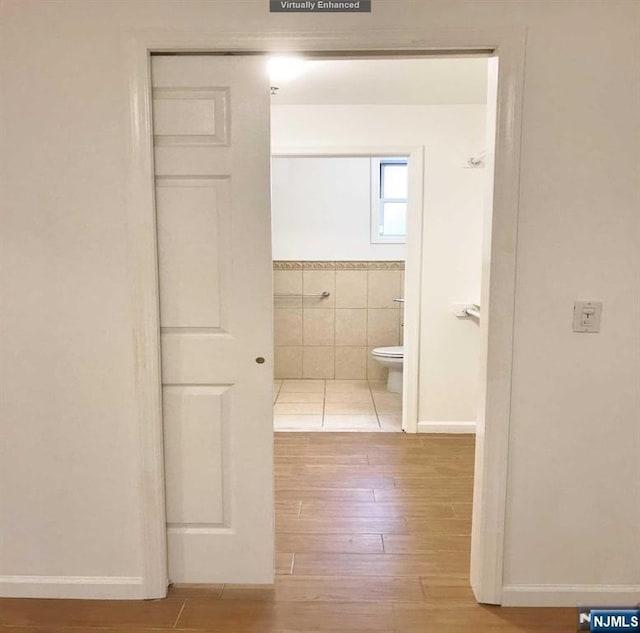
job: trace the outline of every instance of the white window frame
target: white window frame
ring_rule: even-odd
[[[403,244],[407,242],[407,235],[390,236],[380,235],[380,229],[381,209],[383,202],[381,188],[381,165],[387,163],[400,163],[406,161],[407,169],[410,170],[409,161],[409,156],[383,156],[378,157],[371,157],[371,218],[370,222],[371,230],[371,234],[370,238],[372,244]],[[409,188],[408,186],[407,199],[387,199],[386,202],[406,202],[408,210],[409,202]]]

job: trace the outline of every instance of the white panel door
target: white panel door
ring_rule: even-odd
[[[270,583],[274,573],[273,466],[272,459],[272,315],[270,209],[269,85],[263,57],[255,56],[205,56],[153,56],[152,70],[158,248],[169,573],[172,583]]]

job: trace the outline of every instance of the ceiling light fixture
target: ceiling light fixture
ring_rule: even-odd
[[[302,57],[288,56],[275,56],[268,59],[267,66],[269,77],[272,85],[274,86],[294,80],[304,72],[305,61]]]

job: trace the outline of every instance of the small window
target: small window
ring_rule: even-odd
[[[372,226],[371,243],[406,243],[406,228],[408,185],[408,159],[404,157],[395,157],[391,158],[372,158]]]

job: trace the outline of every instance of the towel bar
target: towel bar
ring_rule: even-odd
[[[273,296],[277,298],[280,297],[292,297],[315,298],[329,298],[331,294],[328,290],[323,292],[318,294],[303,294],[299,293],[281,294],[276,294]]]

